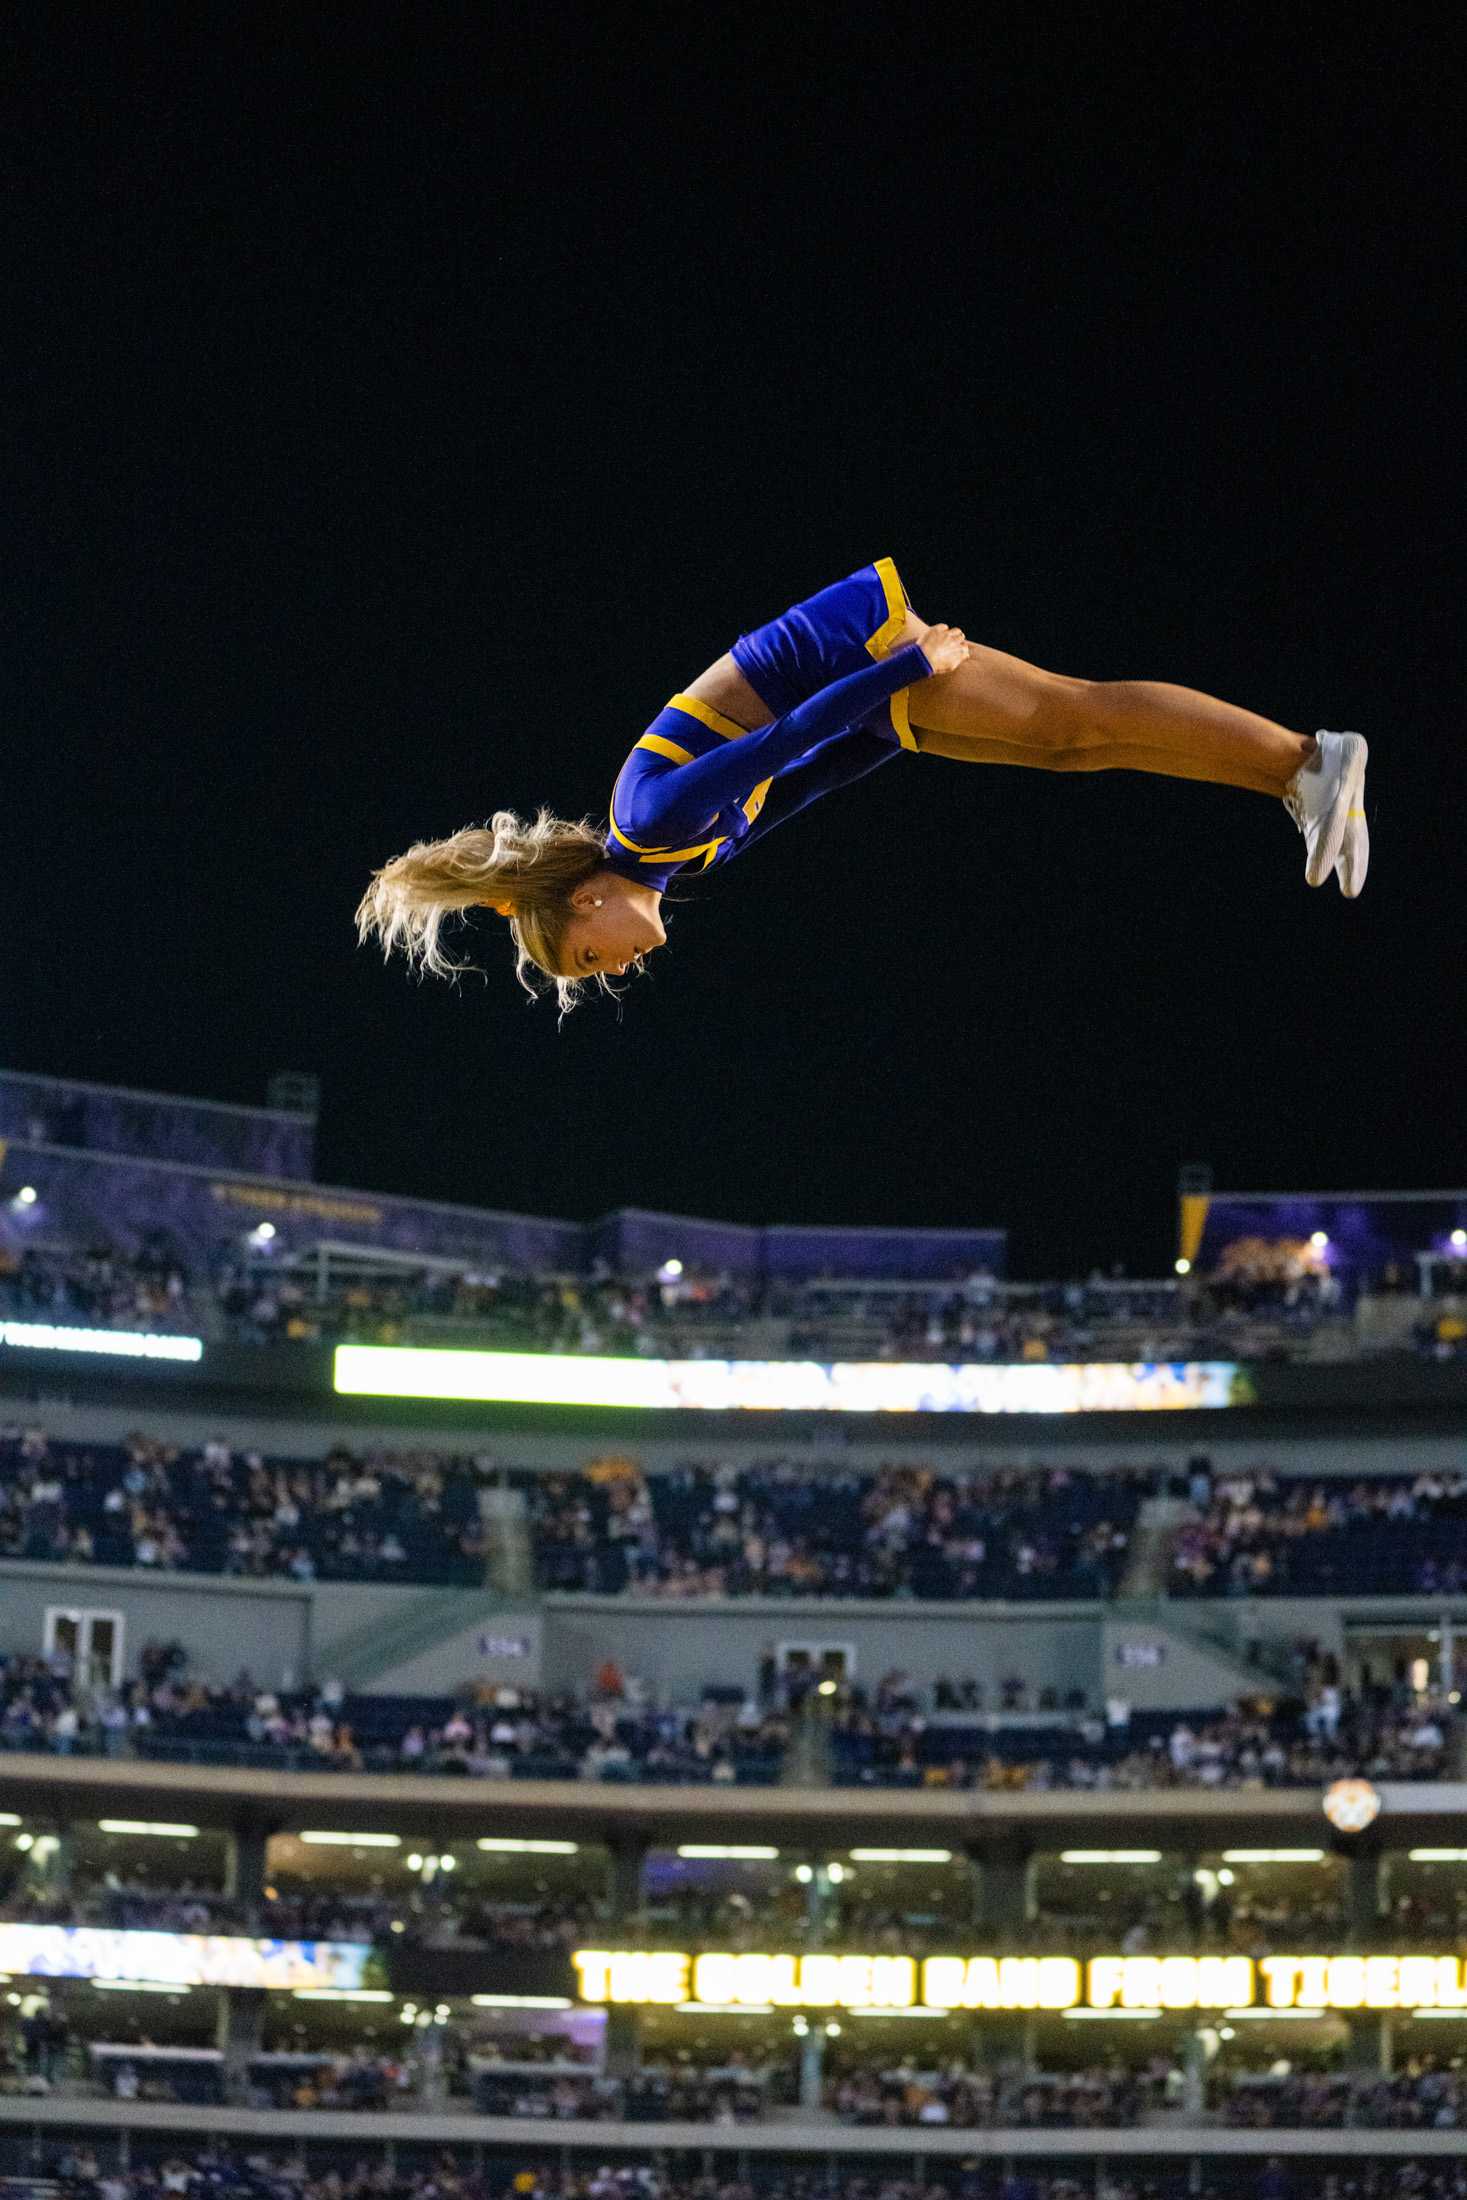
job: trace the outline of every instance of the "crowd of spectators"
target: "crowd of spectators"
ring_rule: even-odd
[[[943,1473],[927,1464],[889,1465],[870,1475],[783,1458],[749,1467],[691,1464],[649,1478],[623,1458],[603,1462],[574,1475],[522,1477],[533,1525],[538,1579],[544,1589],[636,1593],[679,1598],[750,1595],[964,1598],[1063,1598],[1112,1596],[1122,1573],[1136,1511],[1157,1483],[1156,1469],[1115,1469],[1100,1475],[1064,1467]]]
[[[1164,2101],[1174,2074],[1166,2063],[1131,2070],[1112,2065],[1057,2073],[1039,2073],[1027,2068],[977,2069],[958,2063],[937,2070],[909,2066],[856,2072],[835,2079],[827,2086],[827,2104],[843,2122],[867,2127],[972,2128],[1129,2128]]]
[[[130,1257],[104,1244],[46,1252],[28,1249],[17,1255],[0,1246],[0,1316],[22,1322],[93,1328],[123,1328],[155,1332],[193,1332],[197,1328],[198,1310],[186,1271],[161,1239],[147,1241]]]
[[[1292,2071],[1285,2075],[1231,2076],[1210,2088],[1210,2104],[1228,2125],[1250,2128],[1339,2128],[1453,2130],[1461,2127],[1467,2107],[1467,2075],[1460,2069],[1425,2059],[1389,2075],[1348,2072]]]
[[[1042,1284],[1007,1285],[985,1269],[903,1286],[851,1279],[738,1276],[671,1263],[654,1274],[617,1276],[602,1263],[580,1276],[363,1261],[344,1267],[258,1245],[248,1259],[232,1250],[209,1274],[191,1274],[165,1235],[157,1232],[132,1252],[105,1242],[73,1247],[53,1243],[0,1252],[0,1311],[19,1319],[189,1332],[250,1342],[454,1343],[539,1352],[684,1357],[729,1352],[740,1329],[757,1339],[758,1356],[988,1362],[1275,1357],[1302,1349],[1322,1321],[1347,1317],[1344,1295],[1325,1262],[1305,1248],[1281,1259],[1275,1248],[1190,1279],[1129,1280],[1117,1272]],[[1461,1285],[1443,1262],[1437,1290],[1445,1305],[1423,1320],[1418,1345],[1438,1351]]]
[[[1174,1596],[1332,1596],[1369,1593],[1452,1595],[1467,1589],[1467,1472],[1430,1471],[1422,1473],[1322,1479],[1255,1470],[1217,1477],[1196,1519],[1182,1528],[1175,1543],[1168,1587]]]
[[[501,2072],[489,2067],[476,2067],[472,2077],[472,2102],[481,2113],[542,2122],[584,2119],[656,2123],[678,2121],[724,2126],[758,2121],[765,2109],[765,2091],[754,2071],[734,2067],[710,2070],[653,2066],[621,2081],[591,2073],[561,2072],[538,2083],[531,2072]]]
[[[55,1562],[191,1570],[235,1576],[472,1585],[483,1581],[485,1547],[473,1464],[424,1452],[359,1455],[339,1445],[317,1460],[271,1458],[215,1440],[187,1450],[138,1433],[119,1445],[60,1442],[37,1428],[0,1428],[0,1556]]]
[[[294,1769],[424,1773],[503,1779],[512,1777],[761,1785],[778,1779],[788,1739],[788,1723],[778,1711],[714,1697],[685,1708],[657,1707],[608,1660],[585,1691],[539,1691],[502,1687],[465,1699],[348,1694],[330,1678],[315,1689],[290,1692],[257,1683],[246,1670],[222,1684],[193,1676],[181,1643],[144,1645],[139,1677],[114,1689],[79,1683],[69,1655],[0,1657],[0,1748],[123,1755]]]
[[[1133,2200],[1275,2200],[1467,2200],[1467,2165],[1461,2158],[1319,2157],[1309,2160],[1203,2158],[1199,2184],[1189,2161],[1082,2160],[1066,2166],[1003,2162],[979,2154],[934,2159],[917,2169],[851,2168],[806,2157],[797,2164],[777,2159],[699,2166],[666,2156],[647,2161],[606,2160],[445,2149],[426,2162],[377,2156],[328,2166],[322,2153],[252,2151],[238,2155],[208,2140],[143,2165],[122,2169],[87,2140],[67,2140],[52,2148],[49,2164],[66,2200],[934,2200]]]
[[[478,1493],[506,1472],[525,1501],[538,1586],[547,1591],[696,1599],[720,1596],[920,1598],[939,1601],[1113,1598],[1121,1589],[1137,1514],[1147,1496],[1186,1495],[1191,1514],[1174,1532],[1166,1586],[1173,1597],[1387,1593],[1444,1596],[1467,1592],[1467,1470],[1329,1478],[1289,1476],[1267,1466],[1215,1476],[1207,1463],[1090,1470],[1062,1465],[946,1470],[926,1461],[888,1463],[863,1473],[844,1461],[779,1456],[750,1465],[696,1459],[655,1475],[619,1455],[554,1475],[422,1450],[388,1453],[335,1446],[317,1459],[269,1457],[216,1439],[184,1448],[140,1432],[119,1443],[75,1443],[14,1423],[0,1429],[0,1558],[209,1572],[233,1577],[471,1586],[484,1582],[488,1544]]]
[[[609,1660],[585,1690],[539,1691],[502,1686],[465,1699],[346,1694],[338,1681],[293,1693],[257,1683],[247,1671],[222,1684],[192,1675],[182,1645],[145,1645],[141,1676],[114,1688],[80,1684],[66,1655],[0,1657],[0,1749],[123,1755],[276,1768],[685,1784],[768,1784],[780,1778],[792,1734],[791,1685],[781,1676],[762,1696],[715,1690],[690,1707],[658,1707]],[[1090,1711],[1080,1691],[1031,1690],[1011,1675],[994,1692],[1001,1709],[985,1714],[980,1684],[944,1679],[929,1693],[895,1670],[869,1690],[843,1684],[828,1715],[833,1776],[841,1785],[1041,1792],[1318,1787],[1348,1775],[1397,1780],[1443,1779],[1453,1770],[1457,1713],[1444,1697],[1388,1688],[1349,1690],[1329,1660],[1317,1664],[1303,1694],[1241,1698],[1225,1711],[1138,1713],[1119,1698]]]
[[[933,2200],[934,2193],[946,2200],[1181,2200],[1194,2194],[1186,2165],[1133,2170],[1128,2164],[1075,2165],[1073,2171],[1011,2166],[980,2158],[933,2161],[919,2177],[905,2163],[900,2174],[875,2165],[863,2173],[809,2159],[796,2166],[777,2160],[699,2167],[662,2156],[652,2161],[567,2161],[559,2151],[549,2159],[517,2153],[469,2156],[448,2148],[420,2167],[406,2161],[358,2160],[327,2168],[315,2154],[253,2152],[240,2156],[205,2141],[131,2170],[104,2164],[90,2142],[66,2141],[53,2154],[65,2200]],[[1362,2200],[1461,2200],[1467,2185],[1372,2183],[1359,2189]],[[1263,2180],[1251,2187],[1258,2200],[1324,2200],[1324,2185],[1288,2186]],[[1235,2189],[1205,2186],[1200,2200],[1223,2194],[1236,2200]],[[1354,2189],[1330,2200],[1358,2200]]]
[[[850,1690],[835,1715],[832,1740],[836,1779],[846,1785],[1040,1792],[1071,1789],[1120,1792],[1166,1788],[1315,1788],[1349,1775],[1392,1780],[1441,1779],[1449,1772],[1455,1713],[1442,1698],[1351,1693],[1336,1683],[1323,1684],[1310,1698],[1241,1698],[1224,1712],[1138,1714],[1116,1698],[1102,1712],[1081,1712],[1049,1724],[964,1722],[960,1716],[927,1713],[917,1693],[881,1704]]]

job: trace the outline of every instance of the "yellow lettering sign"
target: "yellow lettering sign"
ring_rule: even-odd
[[[571,1957],[583,2003],[676,2005],[688,1999],[728,2009],[907,2009],[1012,2011],[1069,2009],[1189,2011],[1259,2006],[1282,2010],[1377,2010],[1432,2008],[1467,2009],[1467,1959],[1453,1955],[1270,1954],[1254,1960],[1236,1955],[1096,1955],[1084,1963],[1060,1956],[904,1956],[829,1952],[783,1953],[579,1950]]]

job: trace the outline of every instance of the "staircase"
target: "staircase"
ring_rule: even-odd
[[[426,1590],[386,1618],[379,1617],[320,1646],[314,1658],[318,1678],[335,1678],[351,1690],[360,1690],[384,1673],[402,1665],[470,1627],[489,1621],[511,1609],[523,1611],[526,1601],[486,1587]]]
[[[1157,1597],[1118,1601],[1111,1611],[1116,1621],[1151,1628],[1231,1666],[1239,1693],[1283,1687],[1295,1692],[1299,1684],[1293,1657],[1285,1644],[1268,1640],[1255,1633],[1250,1601],[1244,1600],[1218,1613]]]
[[[522,1611],[535,1597],[532,1544],[523,1492],[493,1488],[480,1493],[480,1513],[487,1541],[485,1584],[455,1589],[429,1589],[399,1607],[393,1615],[361,1624],[318,1648],[314,1660],[319,1678],[331,1677],[357,1689],[468,1628],[489,1621],[512,1608]]]

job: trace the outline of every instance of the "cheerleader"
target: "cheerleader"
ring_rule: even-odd
[[[592,984],[604,989],[666,943],[662,899],[674,878],[723,865],[822,796],[908,753],[1067,772],[1127,769],[1238,787],[1280,799],[1305,839],[1305,880],[1318,887],[1333,874],[1348,899],[1364,886],[1370,847],[1363,803],[1367,742],[1356,732],[1302,734],[1193,690],[1154,682],[1081,680],[1044,671],[915,615],[892,560],[884,557],[749,633],[665,706],[631,750],[612,789],[607,829],[541,812],[530,822],[502,809],[486,825],[415,845],[376,872],[356,912],[359,937],[402,952],[413,967],[451,977],[460,969],[442,941],[446,918],[482,905],[507,918],[519,980],[532,995],[552,985],[564,1011]]]

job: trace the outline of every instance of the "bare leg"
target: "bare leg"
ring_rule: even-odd
[[[1002,763],[1060,771],[1129,769],[1229,785],[1279,797],[1294,773],[1316,753],[1314,740],[1243,709],[1193,690],[1162,683],[1123,681],[1094,682],[1052,674],[993,649],[975,646],[967,663],[951,674],[918,683],[908,691],[911,722],[920,750],[972,762]]]

